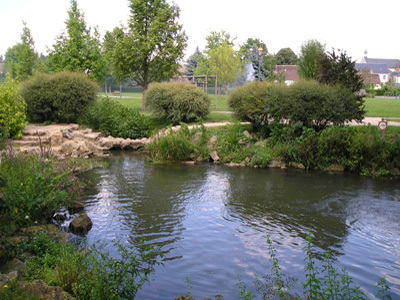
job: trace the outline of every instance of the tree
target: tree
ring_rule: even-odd
[[[199,61],[203,58],[204,58],[204,54],[199,50],[199,47],[197,47],[195,53],[192,54],[188,59],[185,64],[186,70],[184,74],[187,76],[191,76],[194,75],[198,66]]]
[[[239,55],[243,61],[251,62],[254,70],[254,74],[255,80],[258,80],[259,72],[261,76],[261,79],[267,79],[272,72],[273,67],[270,66],[270,62],[268,50],[266,44],[261,40],[257,38],[248,38],[245,44],[241,46],[239,51]],[[261,60],[261,65],[260,62],[260,58],[258,54],[258,49],[260,46],[263,50]],[[259,66],[261,67],[260,72],[259,71]]]
[[[77,1],[75,0],[71,0],[71,5],[68,14],[69,18],[65,21],[66,27],[66,31],[60,35],[50,51],[47,60],[47,65],[50,71],[54,72],[58,72],[66,70],[80,72],[85,72],[91,78],[99,82],[105,77],[105,64],[101,49],[100,36],[96,27],[92,35],[91,28],[86,26],[84,15],[78,8]]]
[[[221,46],[225,44],[232,46],[234,45],[234,40],[237,38],[231,38],[230,34],[224,30],[219,31],[221,32],[212,31],[206,38],[207,43],[205,48],[207,49],[205,51],[208,55],[208,52]]]
[[[213,49],[209,51],[209,66],[213,74],[217,75],[218,81],[222,83],[224,87],[225,94],[228,94],[228,84],[235,81],[239,77],[243,71],[243,65],[238,54],[229,43],[224,43],[217,48]]]
[[[298,62],[298,58],[296,54],[289,48],[282,48],[275,54],[276,62],[278,65],[296,65]]]
[[[326,47],[316,40],[309,40],[301,46],[301,54],[300,54],[298,70],[297,70],[299,77],[309,79],[313,79],[317,80],[320,73],[318,60],[319,56],[325,52],[324,48]]]
[[[332,51],[319,56],[318,60],[320,73],[318,80],[321,83],[332,85],[340,85],[343,87],[347,88],[354,93],[359,92],[363,85],[363,80],[361,75],[360,75],[355,67],[355,61],[352,61],[350,56],[349,58],[344,50],[344,52],[339,49],[337,55],[333,48]]]
[[[169,79],[177,74],[180,66],[179,62],[183,57],[186,45],[187,37],[180,24],[177,21],[180,14],[179,8],[175,5],[170,5],[164,0],[155,0],[151,1],[141,0],[130,0],[131,16],[129,20],[128,28],[115,28],[113,32],[107,32],[107,43],[104,44],[107,59],[112,67],[112,72],[119,82],[130,77],[143,87],[144,95],[151,82],[164,81]],[[145,109],[144,102],[142,100],[142,109]]]
[[[21,42],[8,49],[5,56],[5,68],[6,72],[9,72],[11,77],[18,80],[25,80],[30,76],[34,74],[36,66],[37,68],[39,61],[38,55],[35,52],[34,41],[31,35],[30,29],[27,26],[26,22],[23,21],[23,32],[21,35]]]

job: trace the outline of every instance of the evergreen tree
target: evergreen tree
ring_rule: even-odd
[[[32,38],[30,30],[27,26],[26,22],[23,21],[23,32],[21,36],[21,42],[8,49],[5,56],[5,71],[9,73],[12,78],[19,80],[24,80],[33,75],[38,65],[39,60],[38,56],[35,52],[34,40]]]
[[[198,66],[199,60],[202,60],[200,59],[204,58],[204,54],[199,50],[199,47],[197,47],[195,53],[192,54],[188,59],[185,64],[186,70],[184,74],[184,75],[189,76],[190,76],[194,75]]]

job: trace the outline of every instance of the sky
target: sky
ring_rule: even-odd
[[[270,54],[274,54],[283,48],[290,47],[296,54],[300,53],[302,44],[312,39],[319,41],[330,52],[332,48],[345,50],[352,59],[360,62],[366,49],[369,58],[391,58],[400,59],[400,40],[399,36],[400,22],[398,15],[400,8],[400,0],[386,0],[380,1],[362,0],[225,0],[166,0],[170,3],[174,2],[181,8],[180,21],[188,37],[188,46],[185,53],[186,57],[194,53],[197,46],[204,51],[207,37],[211,32],[224,30],[234,37],[237,47],[244,43],[249,38],[258,38],[266,44]],[[53,45],[57,36],[65,30],[65,22],[68,18],[69,0],[0,0],[0,54],[4,55],[8,48],[20,42],[23,26],[22,21],[26,21],[35,42],[36,52],[47,54],[47,48]],[[78,7],[84,13],[87,26],[98,26],[101,34],[121,24],[126,24],[130,14],[128,0],[78,0]]]

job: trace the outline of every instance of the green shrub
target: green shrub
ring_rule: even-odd
[[[6,151],[2,153],[0,168],[1,179],[0,192],[2,196],[0,200],[0,212],[1,218],[0,229],[7,232],[12,231],[19,226],[27,226],[37,223],[44,223],[49,219],[57,208],[71,200],[71,196],[70,192],[77,191],[73,188],[79,180],[71,173],[72,166],[69,166],[67,162],[57,165],[57,171],[55,170],[56,166],[55,160],[51,156],[45,157],[38,154],[30,154],[18,153],[13,150],[10,143]],[[65,190],[68,185],[69,193]]]
[[[114,137],[129,138],[134,139],[146,137],[149,135],[150,127],[150,123],[148,118],[140,114],[138,110],[124,106],[116,101],[107,97],[99,99],[89,106],[80,121],[94,130],[102,132],[106,136],[110,135]]]
[[[54,75],[38,74],[23,82],[20,87],[20,93],[27,103],[27,115],[30,122],[46,122],[65,123],[76,122],[81,114],[86,110],[87,106],[95,101],[99,87],[96,83],[83,74],[65,71]]]
[[[173,132],[173,130],[169,129],[164,136],[157,137],[150,143],[146,145],[146,149],[154,160],[161,161],[184,161],[190,159],[190,154],[193,152],[194,148],[193,144],[191,142],[191,132],[185,124],[181,124],[181,128],[177,132]]]
[[[286,86],[278,83],[262,82],[253,82],[247,84],[232,91],[228,98],[228,103],[230,107],[235,113],[238,119],[252,122],[252,123],[256,130],[259,129],[268,124],[271,117],[276,117],[278,112],[277,108],[282,100],[281,99],[285,98],[287,88]]]
[[[168,83],[156,83],[150,86],[145,95],[145,102],[146,106],[152,113],[156,117],[160,117],[174,124],[177,124],[181,122],[187,122],[199,118],[205,117],[209,112],[209,108],[210,102],[207,93],[190,83],[174,82],[170,82]]]
[[[7,78],[4,84],[0,84],[0,149],[4,149],[4,141],[8,138],[14,139],[22,136],[22,132],[27,123],[26,120],[26,104],[21,96],[18,95],[18,88],[16,83],[11,78]]]

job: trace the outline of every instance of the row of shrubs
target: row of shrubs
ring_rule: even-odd
[[[18,89],[17,83],[7,79],[5,84],[0,86],[0,139],[5,137],[14,138],[19,138],[25,125],[29,122],[38,123],[81,123],[101,132],[106,135],[125,138],[139,138],[146,137],[150,134],[151,121],[149,117],[144,116],[137,110],[125,107],[113,100],[97,98],[99,86],[83,74],[71,72],[62,72],[53,75],[45,74],[38,74],[20,84]],[[165,123],[176,124],[202,118],[209,113],[209,100],[206,92],[189,83],[175,82],[171,83],[157,83],[151,86],[146,94],[144,100],[148,109],[152,112],[154,118],[158,119]]]
[[[301,129],[303,127],[321,129],[330,124],[337,125],[342,125],[351,120],[362,121],[365,114],[362,97],[341,86],[332,86],[323,84],[310,80],[298,80],[297,82],[289,86],[277,83],[265,82],[260,83],[256,82],[250,83],[235,89],[228,98],[229,104],[239,119],[250,121],[257,130],[261,130],[268,131],[271,123],[276,124],[287,122]]]

